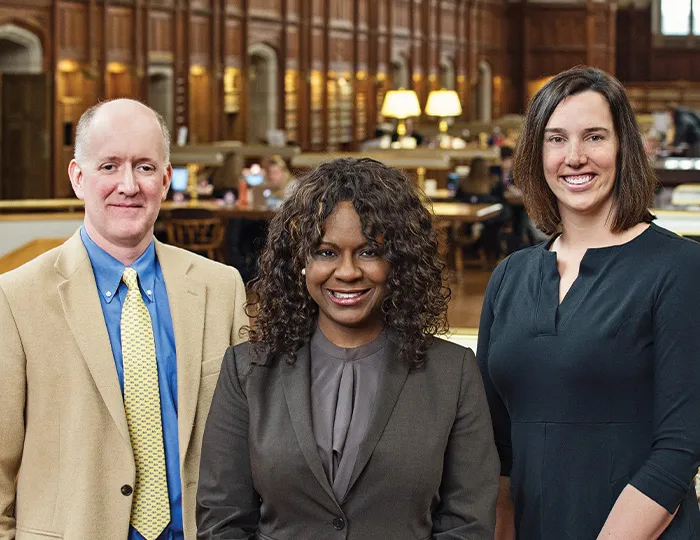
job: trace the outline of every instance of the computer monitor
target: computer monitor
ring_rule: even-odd
[[[262,172],[258,173],[249,173],[244,174],[245,180],[249,187],[253,187],[262,185],[264,181],[264,175]]]
[[[174,192],[183,192],[187,190],[188,186],[188,171],[186,167],[174,167],[171,182],[171,190]]]

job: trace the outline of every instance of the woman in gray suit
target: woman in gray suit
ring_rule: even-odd
[[[205,430],[197,499],[198,537],[202,539],[325,540],[493,539],[499,467],[483,388],[473,351],[434,337],[447,329],[446,312],[449,296],[430,215],[415,189],[400,172],[369,159],[339,159],[323,165],[303,179],[272,221],[249,308],[255,324],[249,331],[250,342],[227,350]]]

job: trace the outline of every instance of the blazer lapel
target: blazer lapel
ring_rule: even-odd
[[[367,464],[390,418],[405,383],[410,367],[406,362],[396,360],[396,346],[390,337],[388,341],[389,348],[387,363],[378,386],[374,407],[364,439],[360,444],[356,461],[346,493],[346,497],[350,491]]]
[[[284,391],[288,409],[298,442],[309,467],[319,483],[330,497],[337,503],[334,493],[323,468],[317,447],[312,425],[310,386],[310,354],[309,344],[307,343],[298,351],[295,365],[289,365],[285,359],[281,359]]]
[[[90,260],[78,232],[63,245],[55,264],[56,270],[67,279],[57,287],[66,319],[101,396],[120,433],[130,445],[130,440],[125,415],[122,396],[106,325]]]
[[[173,327],[176,347],[178,391],[178,424],[180,461],[183,465],[193,428],[200,387],[206,299],[206,285],[188,275],[192,261],[187,257],[182,257],[182,253],[156,241],[156,252],[165,281]]]

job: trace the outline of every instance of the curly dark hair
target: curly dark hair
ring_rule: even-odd
[[[296,351],[312,337],[319,309],[307,290],[305,280],[301,272],[312,252],[322,240],[324,223],[339,203],[349,201],[359,215],[365,239],[374,243],[381,237],[383,244],[382,254],[390,264],[387,295],[381,306],[385,325],[396,336],[400,359],[418,367],[424,364],[428,345],[435,334],[447,331],[447,306],[450,296],[445,277],[445,265],[439,257],[437,237],[433,227],[431,214],[422,201],[418,191],[401,172],[369,158],[356,159],[342,158],[325,163],[299,181],[270,223],[265,246],[261,255],[258,275],[251,284],[251,299],[246,306],[247,313],[255,322],[248,330],[249,341],[265,347],[269,359],[287,355],[290,363],[296,361]]]

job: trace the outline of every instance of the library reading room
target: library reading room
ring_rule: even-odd
[[[700,540],[700,0],[0,0],[0,539],[7,540],[333,540]]]

